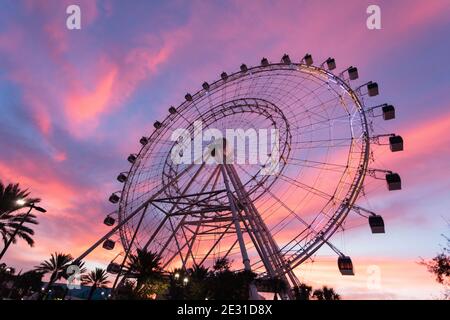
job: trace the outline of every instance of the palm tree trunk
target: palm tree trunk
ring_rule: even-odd
[[[30,207],[28,211],[21,221],[20,223],[16,228],[13,234],[8,240],[5,244],[4,248],[3,249],[0,253],[0,260],[1,260],[11,244],[13,242],[19,231],[19,230],[22,226],[31,212],[33,208],[34,207]]]
[[[89,290],[88,300],[91,300],[94,293],[96,289],[96,285],[92,285],[90,291]]]
[[[46,300],[47,298],[48,293],[52,285],[56,282],[57,278],[57,276],[58,272],[56,271],[51,274],[49,281],[45,287],[38,300]]]

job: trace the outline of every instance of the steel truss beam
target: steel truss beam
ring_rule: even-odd
[[[140,212],[142,213],[139,223],[139,227],[146,212],[146,208],[151,205],[157,208],[166,214],[143,247],[145,251],[164,225],[169,222],[172,233],[157,254],[162,254],[174,238],[176,243],[176,252],[165,262],[163,268],[167,267],[174,258],[179,254],[184,269],[190,256],[194,264],[197,264],[193,252],[193,245],[198,235],[219,234],[219,237],[198,264],[202,265],[226,234],[236,233],[237,240],[228,248],[227,256],[237,243],[239,245],[245,270],[251,271],[251,266],[244,240],[243,231],[247,232],[259,255],[269,276],[279,278],[292,286],[298,285],[299,281],[288,267],[268,229],[246,191],[234,167],[228,164],[217,166],[198,193],[188,195],[187,192],[202,170],[204,165],[203,163],[178,196],[158,198],[166,189],[194,166],[192,165],[172,179],[171,183],[163,187],[75,260],[80,261]],[[225,193],[229,201],[229,206],[208,206],[205,201],[221,193]],[[218,213],[225,211],[231,212],[231,216],[225,216],[205,217],[207,213]],[[214,190],[220,176],[221,176],[227,189],[219,190]],[[250,293],[251,299],[258,299],[256,288],[252,283]],[[163,210],[157,203],[172,203],[171,209]],[[223,221],[223,226],[210,225],[210,229],[200,232],[200,228]],[[185,243],[180,243],[177,235],[180,229]],[[174,225],[172,219],[175,215],[183,217]],[[130,242],[127,253],[122,265],[124,265],[132,247]],[[199,220],[187,221],[187,217],[193,217],[199,215]],[[291,298],[290,292],[285,292],[281,298]],[[192,234],[191,239],[185,234],[185,228]],[[188,209],[196,206],[205,208],[193,210]],[[181,204],[188,206],[176,211]],[[139,229],[136,229],[133,236],[134,240]],[[194,226],[196,230],[191,230],[187,225]],[[211,183],[211,191],[205,191]],[[193,199],[185,203],[183,200]],[[244,230],[240,229],[242,222]],[[121,273],[120,272],[115,282],[116,283]],[[187,253],[183,253],[187,246]]]
[[[294,273],[289,270],[289,266],[282,256],[279,248],[269,231],[262,218],[246,191],[233,165],[226,164],[224,165],[236,192],[236,195],[243,211],[240,213],[246,217],[243,221],[254,244],[260,256],[269,276],[279,278],[283,280],[290,286],[297,286],[299,282]],[[292,298],[292,294],[289,289],[282,298]],[[289,277],[290,282],[288,281],[287,277]],[[248,224],[244,222],[248,220]]]
[[[239,214],[237,208],[237,204],[233,195],[228,179],[226,170],[224,165],[220,165],[220,169],[222,173],[223,179],[227,190],[227,194],[229,201],[233,218],[233,222],[236,230],[237,240],[239,244],[245,270],[250,272],[251,270],[250,260],[248,256],[247,250],[245,246],[245,243],[240,225],[240,221]],[[251,300],[259,300],[259,295],[258,295],[256,287],[254,283],[251,283],[249,290],[249,296]]]
[[[79,262],[92,252],[96,248],[120,229],[124,225],[140,212],[140,211],[144,209],[156,198],[161,194],[187,172],[195,166],[191,163],[186,169],[181,172],[171,180],[168,184],[164,185],[161,189],[154,193],[149,199],[145,201],[137,208],[124,219],[114,227],[107,233],[78,257],[74,261],[74,263]]]
[[[186,219],[190,215],[184,215],[180,220],[175,228],[173,228],[172,233],[165,243],[162,248],[159,252],[161,255],[173,239],[177,242],[176,235],[178,231],[183,225]],[[204,193],[211,181],[215,178],[215,180],[213,184],[212,189],[214,189],[218,179],[218,168],[216,168],[202,187],[200,193]],[[189,241],[186,238],[186,243],[181,247],[178,246],[179,254],[182,259],[183,267],[185,267],[187,261],[182,256],[181,252]],[[167,262],[166,260],[164,267],[168,265],[175,257],[176,255],[171,257]],[[196,174],[191,180],[189,184],[194,183]],[[196,237],[196,234],[194,234],[193,239],[194,241]],[[200,166],[202,167],[205,165],[203,164]],[[201,225],[197,227],[199,229]],[[198,173],[201,171],[199,169]],[[192,245],[189,246],[192,247]],[[170,216],[169,219],[170,221]]]

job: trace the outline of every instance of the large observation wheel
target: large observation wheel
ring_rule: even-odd
[[[338,266],[343,275],[353,275],[352,260],[331,244],[330,238],[342,225],[351,210],[368,219],[373,233],[384,233],[384,222],[380,216],[356,204],[367,175],[377,179],[385,179],[389,190],[401,190],[400,176],[392,171],[368,168],[373,156],[370,146],[387,144],[393,152],[404,150],[402,137],[392,134],[374,135],[372,121],[379,116],[388,121],[395,118],[395,107],[385,104],[368,107],[365,100],[378,94],[378,83],[368,82],[353,89],[349,83],[359,77],[357,68],[351,66],[338,75],[332,72],[336,67],[334,59],[329,58],[321,66],[314,66],[311,55],[307,55],[298,63],[293,63],[286,54],[279,63],[270,63],[264,58],[259,66],[249,68],[243,64],[238,72],[229,75],[223,71],[219,80],[211,83],[204,82],[200,91],[185,95],[185,101],[177,107],[170,107],[168,117],[154,123],[154,129],[139,140],[142,146],[139,153],[128,156],[131,168],[117,177],[124,184],[122,190],[112,194],[109,201],[119,204],[118,210],[105,219],[105,224],[112,226],[117,215],[118,224],[77,259],[82,259],[101,243],[105,249],[113,250],[115,234],[119,234],[125,253],[122,267],[130,253],[139,249],[154,252],[160,257],[163,269],[188,268],[196,265],[211,266],[216,259],[225,257],[234,262],[235,268],[255,271],[261,279],[278,277],[287,282],[291,288],[298,284],[294,269],[313,255],[324,243],[339,255]],[[222,151],[231,158],[230,162],[216,162]],[[122,268],[116,265],[114,273],[118,273],[116,284]]]
[[[363,180],[368,161],[369,147],[368,141],[369,135],[363,109],[357,95],[339,78],[331,73],[319,68],[302,64],[274,64],[249,69],[245,72],[238,72],[211,84],[208,89],[199,91],[181,105],[161,123],[161,127],[149,135],[148,142],[141,150],[125,184],[119,210],[119,222],[189,165],[172,165],[169,154],[175,142],[170,139],[174,129],[185,128],[194,134],[194,121],[202,121],[204,128],[231,129],[246,129],[276,128],[280,129],[280,173],[273,175],[260,175],[261,165],[235,164],[235,168],[251,198],[286,258],[298,260],[307,258],[329,237],[345,217],[349,209],[348,204],[355,201]],[[196,217],[174,216],[164,224],[148,246],[150,250],[158,252],[168,264],[177,258],[176,254],[190,238],[182,228],[176,228],[182,219],[185,224]],[[173,202],[161,204],[161,208],[150,206],[133,245],[139,248],[145,246],[166,216],[161,210],[171,210]],[[231,258],[240,254],[237,245],[230,249],[236,238],[234,232],[223,236],[210,258],[228,253]],[[202,173],[188,189],[188,194],[198,194],[217,167],[213,165],[206,165]],[[197,236],[193,245],[194,258],[202,259],[206,254],[207,243],[214,241],[214,235]],[[181,196],[183,188],[194,178],[196,170],[191,169],[171,187],[167,196]],[[138,216],[121,227],[121,240],[127,248],[139,221]],[[208,203],[220,204],[226,201],[226,195],[221,193],[208,199]],[[261,262],[257,256],[252,260],[257,271],[263,271]],[[214,190],[224,190],[223,180],[219,179]],[[172,236],[163,253],[159,251]],[[221,229],[226,228],[226,223],[221,223]]]

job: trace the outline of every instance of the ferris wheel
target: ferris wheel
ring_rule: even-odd
[[[118,175],[117,180],[124,184],[121,189],[110,196],[109,201],[119,207],[103,221],[113,228],[77,259],[82,259],[99,245],[111,251],[119,239],[126,256],[137,249],[145,249],[159,254],[164,270],[178,267],[185,268],[195,265],[211,266],[215,259],[226,257],[235,262],[235,267],[255,272],[259,278],[281,278],[292,288],[300,284],[293,270],[309,259],[325,244],[338,254],[338,268],[343,275],[354,275],[352,260],[331,243],[331,237],[342,225],[351,210],[368,220],[372,233],[384,233],[384,222],[381,216],[357,204],[367,177],[385,180],[389,191],[402,189],[400,176],[392,171],[372,168],[372,145],[389,145],[392,152],[403,151],[403,138],[395,134],[375,134],[371,124],[377,119],[390,120],[395,118],[395,109],[391,104],[370,105],[370,98],[378,95],[378,83],[368,82],[353,88],[350,84],[359,78],[358,69],[352,66],[336,74],[336,61],[330,57],[317,67],[309,53],[296,63],[285,54],[279,63],[271,63],[264,57],[259,66],[249,67],[242,63],[238,71],[230,74],[223,72],[217,81],[203,83],[201,90],[193,94],[187,93],[183,102],[177,107],[169,107],[166,119],[154,122],[154,129],[140,139],[141,148],[137,153],[129,155],[130,169]],[[275,132],[255,149],[251,133]],[[107,270],[120,275],[121,264],[111,263]],[[205,137],[204,132],[211,129],[227,138]],[[230,161],[243,149],[249,152],[238,161]],[[201,154],[191,150],[196,141]],[[233,129],[235,134],[231,139],[225,133]],[[252,161],[262,154],[264,160]],[[226,153],[227,161],[210,161],[224,158]],[[178,130],[182,130],[183,135],[173,135]],[[289,290],[282,297],[291,297]],[[197,130],[200,123],[204,131]]]

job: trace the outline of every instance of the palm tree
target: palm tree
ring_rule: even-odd
[[[106,270],[100,268],[96,268],[96,269],[81,277],[82,285],[91,285],[91,287],[88,296],[88,300],[91,300],[94,293],[97,288],[106,288],[108,283],[110,282],[107,278],[107,274]]]
[[[188,273],[191,278],[200,281],[202,281],[206,279],[208,275],[209,271],[209,269],[208,268],[201,265],[199,265],[195,264],[193,267],[188,270]]]
[[[312,291],[312,287],[307,285],[303,283],[302,282],[299,286],[294,288],[294,292],[296,300],[310,300]]]
[[[194,300],[203,300],[208,297],[209,293],[209,277],[210,273],[208,268],[201,265],[193,264],[195,265],[187,270],[187,274],[189,279],[189,283],[188,290],[189,299]]]
[[[8,267],[5,263],[1,263],[0,266],[0,298],[1,300],[2,294],[5,288],[3,285],[5,283],[12,280],[14,278],[15,270],[14,268],[10,267]]]
[[[225,257],[220,257],[214,261],[213,270],[216,272],[226,271],[230,269],[231,265],[230,261]]]
[[[326,286],[324,286],[320,289],[318,289],[314,291],[313,296],[318,300],[340,300],[340,295],[335,292],[333,288],[329,288]]]
[[[29,204],[40,202],[40,198],[27,198],[30,194],[27,189],[23,190],[19,187],[19,184],[8,184],[6,187],[0,180],[0,234],[4,243],[4,247],[0,253],[0,259],[2,258],[11,243],[16,243],[16,236],[25,240],[30,246],[34,246],[34,241],[32,238],[34,231],[28,226],[24,226],[27,224],[39,224],[36,220],[36,216],[30,213],[32,206],[27,213],[16,213],[14,212],[24,207],[23,205],[19,205],[17,201],[22,200]]]
[[[184,282],[185,278],[193,277],[192,273],[193,269],[188,270],[181,268],[175,268],[171,273],[169,279],[169,290],[168,294],[170,299],[175,300],[183,300],[187,299],[192,294],[189,289],[193,286],[192,283],[194,280],[190,279],[188,283]],[[193,300],[204,300],[205,297],[201,298],[194,297]],[[207,281],[204,281],[205,286],[207,283]]]
[[[125,273],[127,277],[136,278],[136,291],[138,292],[146,282],[150,281],[159,280],[162,274],[161,261],[161,257],[156,253],[147,250],[137,249],[136,254],[130,254],[129,260],[125,268]]]
[[[19,214],[9,213],[10,212],[0,215],[0,234],[3,240],[4,245],[6,250],[6,246],[10,238],[14,236],[14,232],[20,238],[26,241],[31,248],[34,244],[34,241],[32,237],[35,231],[24,224],[32,224],[37,225],[38,223],[36,219],[36,216],[30,213],[29,214],[21,213]],[[12,243],[16,243],[16,237],[12,238]]]
[[[21,208],[21,207],[17,205],[17,200],[24,199],[28,203],[35,203],[40,202],[40,198],[27,198],[31,194],[27,189],[23,190],[20,188],[19,184],[8,184],[6,187],[0,180],[0,216],[10,213],[17,210]]]
[[[42,284],[42,280],[43,274],[34,270],[30,270],[17,276],[14,283],[14,287],[19,291],[19,298],[23,296],[30,296],[31,291],[38,292],[41,290]]]
[[[71,265],[73,259],[70,254],[65,254],[56,252],[53,254],[51,254],[51,258],[43,262],[38,266],[35,267],[35,270],[44,274],[50,273],[50,277],[49,281],[44,291],[44,294],[47,294],[48,291],[53,284],[64,276],[65,271],[69,265]]]
[[[210,288],[209,293],[214,300],[247,300],[249,297],[249,286],[254,280],[256,276],[253,272],[244,270],[237,272],[231,270],[231,263],[227,257],[221,257],[216,260],[213,265],[213,272],[210,273]]]

